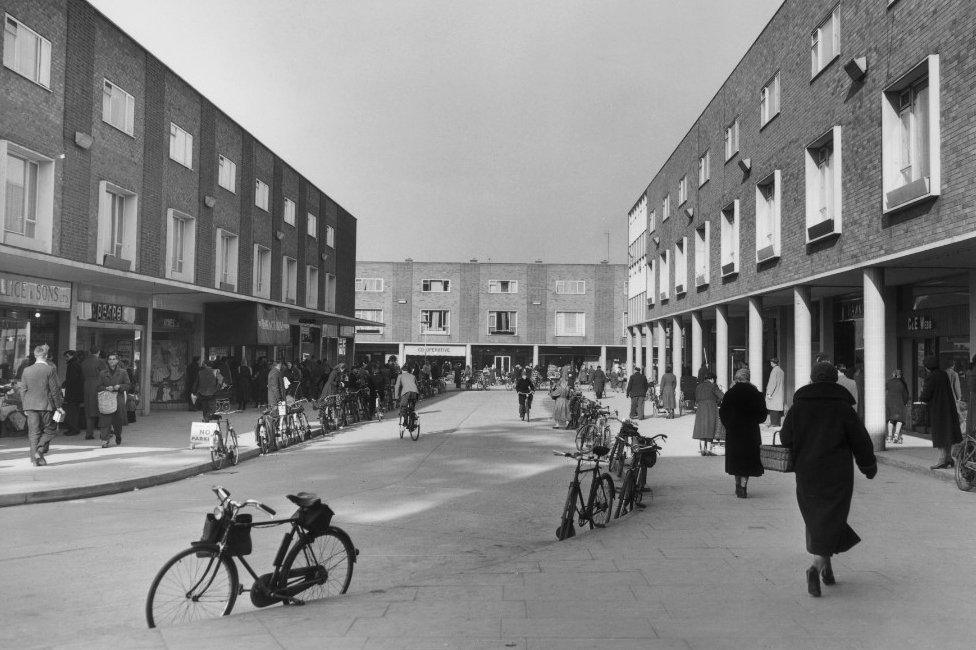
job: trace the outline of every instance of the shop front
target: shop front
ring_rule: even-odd
[[[601,351],[601,346],[539,346],[539,362],[545,370],[550,366],[560,367],[570,364],[576,367],[590,366],[594,367],[600,363]]]
[[[531,366],[533,357],[533,347],[529,345],[508,345],[476,346],[472,345],[472,359],[475,369],[482,369],[488,366],[494,368],[496,373],[506,375],[517,365],[522,367]]]
[[[232,357],[245,360],[252,369],[262,359],[269,361],[279,360],[284,361],[293,360],[295,352],[287,308],[266,306],[262,304],[247,302],[206,303],[204,313],[204,348],[208,358],[227,358]]]
[[[60,359],[60,353],[67,349],[68,322],[72,298],[72,288],[70,284],[39,278],[34,278],[5,272],[0,274],[0,382],[6,383],[18,375],[31,355],[33,347],[45,343],[50,346],[53,359]]]
[[[112,302],[103,302],[80,300],[76,302],[76,349],[88,352],[94,349],[100,350],[104,358],[111,353],[117,353],[121,364],[129,373],[134,387],[140,386],[146,327],[147,308]]]
[[[150,377],[150,398],[153,408],[173,409],[186,407],[189,388],[186,379],[186,371],[194,357],[199,357],[199,349],[196,344],[200,323],[200,315],[163,310],[154,310],[152,320],[152,335]]]
[[[395,343],[366,343],[357,341],[355,349],[355,363],[358,364],[364,361],[368,363],[372,362],[385,363],[391,355],[399,355],[399,345]]]
[[[446,344],[440,345],[404,344],[404,360],[400,363],[413,362],[421,365],[426,361],[443,369],[444,362],[450,362],[453,369],[459,365],[463,368],[465,362],[466,346]]]

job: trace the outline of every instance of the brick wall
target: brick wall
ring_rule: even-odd
[[[159,277],[165,276],[166,230],[166,209],[162,188],[165,167],[168,161],[168,124],[165,120],[165,68],[158,60],[146,54],[145,59],[145,87],[143,143],[143,168],[142,191],[140,198],[140,248],[138,270],[144,274]]]
[[[334,271],[336,278],[336,312],[343,315],[354,316],[355,306],[354,280],[356,275],[356,246],[357,222],[355,218],[339,205],[337,215],[335,241],[335,260]]]
[[[60,146],[65,154],[60,201],[60,218],[55,220],[59,231],[57,253],[66,258],[76,261],[89,261],[88,239],[90,228],[88,209],[90,202],[91,152],[76,145],[75,136],[76,132],[91,135],[94,106],[89,100],[88,81],[94,76],[95,12],[87,3],[73,0],[66,4],[66,21],[60,30],[66,35],[60,39],[55,39],[37,28],[31,27],[52,41],[52,86],[55,82],[54,61],[63,52],[63,96],[55,92],[50,93],[45,110],[39,114],[37,104],[18,110],[7,104],[18,97],[17,87],[26,82],[4,68],[1,74],[5,86],[0,94],[0,114],[4,115],[4,123],[15,133],[30,133],[23,124],[11,124],[8,119],[28,119],[32,122],[37,121],[31,130],[43,122],[59,120],[61,115],[56,114],[58,101],[63,112],[63,128]],[[14,7],[8,6],[7,10],[17,18]],[[39,3],[20,3],[40,8]],[[7,137],[18,139],[12,133]],[[14,87],[8,89],[8,81]],[[56,205],[55,216],[59,213]]]

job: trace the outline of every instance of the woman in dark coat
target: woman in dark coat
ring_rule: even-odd
[[[98,390],[115,393],[117,404],[116,412],[109,414],[99,414],[98,426],[100,430],[100,437],[103,441],[102,448],[110,447],[113,434],[117,445],[121,445],[121,431],[127,422],[126,399],[126,392],[130,387],[130,382],[128,374],[120,364],[118,354],[114,352],[109,354],[107,361],[107,368],[100,373]]]
[[[234,387],[238,403],[239,410],[246,410],[251,392],[252,375],[250,367],[244,362],[239,366],[237,381]]]
[[[716,435],[718,421],[719,405],[723,399],[723,392],[714,382],[714,377],[713,373],[708,373],[703,381],[696,386],[694,397],[697,407],[692,438],[699,441],[701,456],[715,455],[709,448]]]
[[[673,373],[672,366],[668,365],[665,370],[665,374],[661,378],[660,385],[662,409],[668,413],[667,418],[674,418],[674,412],[676,409],[676,398],[675,393],[677,386],[677,379]]]
[[[887,440],[895,445],[903,442],[901,431],[904,421],[904,414],[909,398],[908,388],[902,377],[901,369],[895,369],[885,386],[885,398],[887,429]]]
[[[738,498],[747,498],[747,486],[749,477],[763,476],[764,470],[760,457],[760,424],[764,422],[768,414],[764,395],[750,381],[750,373],[747,367],[735,372],[733,385],[724,396],[719,412],[719,416],[726,432],[725,472],[735,477],[735,493]]]
[[[94,439],[94,430],[100,417],[97,397],[101,372],[107,368],[105,360],[101,358],[99,347],[93,347],[81,364],[84,384],[84,406],[86,421],[86,432],[85,439]]]
[[[79,410],[85,399],[84,384],[84,377],[81,367],[80,352],[69,351],[64,355],[67,357],[66,376],[63,386],[65,392],[63,402],[66,413],[64,426],[68,429],[63,435],[70,436],[79,434]]]
[[[933,447],[940,449],[940,461],[931,469],[942,469],[953,467],[953,461],[951,457],[951,448],[954,443],[961,442],[961,430],[955,397],[947,373],[939,368],[937,357],[929,356],[923,360],[923,366],[930,371],[924,382],[919,400],[927,405]]]
[[[877,465],[871,441],[865,428],[853,407],[854,401],[847,389],[836,383],[837,369],[826,361],[815,365],[811,377],[813,382],[797,390],[781,431],[782,444],[791,450],[795,471],[797,500],[806,528],[807,551],[813,555],[813,564],[806,572],[808,591],[812,596],[821,596],[820,577],[827,586],[835,583],[830,560],[831,555],[849,550],[861,540],[847,522],[853,491],[853,458],[861,472],[870,480],[877,474]]]

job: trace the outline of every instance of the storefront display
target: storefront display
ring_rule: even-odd
[[[72,289],[70,284],[9,273],[0,273],[0,381],[8,381],[15,376],[29,358],[33,347],[45,343],[50,346],[53,358],[57,358],[60,353],[59,344],[64,336],[61,325],[71,307]]]
[[[159,310],[153,313],[153,331],[151,357],[150,396],[153,405],[185,405],[187,392],[186,379],[186,371],[193,357],[198,355],[193,353],[193,339],[196,323],[193,315]]]

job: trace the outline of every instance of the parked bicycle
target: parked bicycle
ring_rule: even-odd
[[[286,497],[299,508],[290,518],[254,522],[251,515],[242,512],[247,506],[261,508],[273,517],[276,513],[272,508],[255,500],[231,501],[229,491],[218,485],[213,490],[220,503],[206,518],[203,537],[165,563],[152,581],[146,601],[146,617],[149,628],[229,615],[239,594],[248,591],[255,607],[265,607],[279,602],[292,605],[303,605],[306,601],[347,593],[358,551],[345,531],[331,524],[334,512],[314,494],[302,492]],[[258,576],[244,557],[252,552],[251,529],[291,524],[291,530],[284,535],[274,558],[272,572]],[[236,561],[254,578],[251,587],[246,590],[240,585]]]
[[[650,438],[646,438],[638,435],[632,437],[632,441],[622,443],[629,452],[630,462],[627,467],[615,513],[613,518],[618,518],[622,515],[630,512],[635,508],[643,508],[643,494],[649,490],[646,486],[646,471],[655,465],[659,453],[662,447],[656,442],[660,439],[667,440],[667,434],[658,434]]]
[[[212,415],[217,421],[218,427],[213,436],[210,449],[212,466],[215,471],[222,468],[225,462],[229,461],[232,466],[237,465],[239,461],[239,451],[238,438],[228,416],[239,413],[239,410],[230,410],[228,400],[217,400],[216,405],[217,410]]]
[[[590,454],[553,451],[555,455],[577,460],[574,476],[570,484],[560,523],[556,531],[556,538],[560,540],[575,536],[575,521],[581,527],[587,523],[591,530],[594,526],[604,528],[610,519],[615,492],[613,481],[609,474],[600,472],[600,465],[609,448],[599,445],[593,447]],[[579,477],[584,474],[591,474],[591,479],[588,497],[584,500]],[[584,469],[582,463],[591,463],[591,467]]]
[[[582,452],[588,451],[596,445],[609,446],[614,437],[614,429],[620,427],[622,423],[617,416],[617,411],[603,407],[599,402],[583,399],[580,404],[579,424],[577,428],[576,441],[577,449]]]
[[[958,445],[954,460],[955,464],[955,479],[958,489],[965,491],[969,491],[976,487],[976,436],[968,432],[963,435],[963,439]]]

